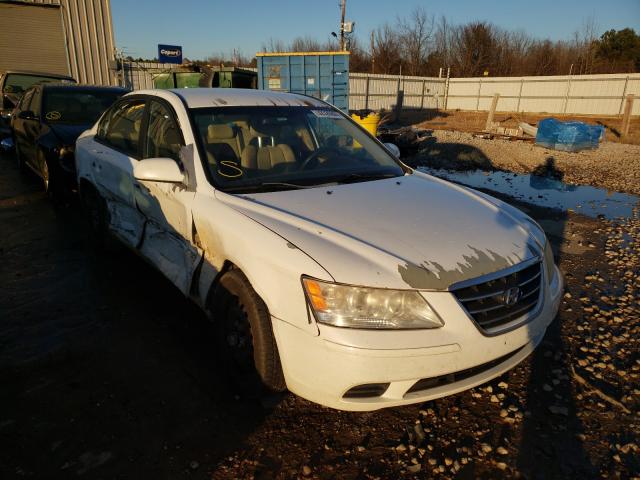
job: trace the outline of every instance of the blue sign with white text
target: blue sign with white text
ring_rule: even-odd
[[[158,44],[158,58],[160,63],[167,63],[182,64],[182,46],[166,45]]]

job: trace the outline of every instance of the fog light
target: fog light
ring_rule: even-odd
[[[346,392],[343,396],[343,398],[357,398],[378,397],[384,394],[389,387],[390,383],[376,383],[372,384],[366,384],[360,385],[353,387]]]

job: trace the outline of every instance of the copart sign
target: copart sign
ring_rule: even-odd
[[[160,63],[167,63],[182,64],[182,47],[180,46],[158,44],[158,58]]]

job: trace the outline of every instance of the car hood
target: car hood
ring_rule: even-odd
[[[86,124],[78,125],[50,124],[49,128],[55,135],[60,141],[62,145],[74,145],[76,141],[80,134],[91,127],[91,125],[84,125]]]
[[[287,191],[240,195],[221,194],[220,198],[242,213],[262,224],[288,241],[291,248],[299,248],[318,262],[337,282],[391,288],[410,288],[430,290],[445,290],[455,283],[507,268],[541,254],[544,247],[544,238],[535,223],[519,211],[488,196],[418,172],[403,177],[350,184]]]

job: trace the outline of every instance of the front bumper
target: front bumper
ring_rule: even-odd
[[[288,388],[298,395],[314,402],[341,410],[364,411],[422,402],[456,393],[483,383],[504,373],[525,359],[541,341],[548,326],[557,314],[563,289],[563,279],[556,267],[553,281],[545,287],[541,309],[536,317],[520,327],[501,335],[487,336],[475,327],[464,311],[449,292],[428,293],[428,301],[446,322],[442,329],[413,331],[375,331],[353,330],[319,325],[320,335],[315,337],[289,323],[273,318],[273,327]],[[355,386],[381,383],[390,385],[382,395],[362,398],[345,398],[344,394]],[[422,385],[436,385],[416,389],[415,385],[423,379]],[[441,376],[440,382],[423,381]]]

